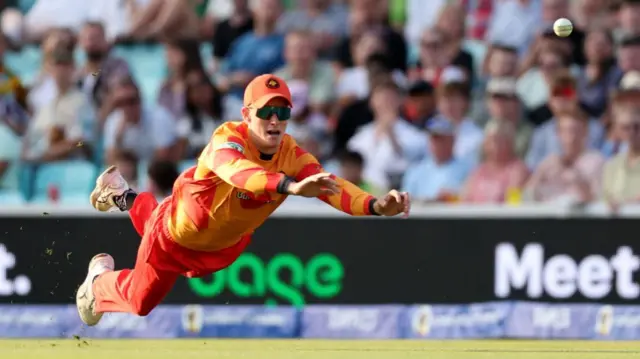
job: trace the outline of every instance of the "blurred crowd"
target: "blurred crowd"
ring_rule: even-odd
[[[295,105],[287,131],[301,146],[321,160],[326,170],[342,176],[376,195],[394,187],[407,190],[417,202],[480,203],[557,202],[579,204],[603,200],[614,206],[640,200],[640,0],[91,0],[34,0],[2,3],[1,59],[36,45],[43,56],[36,78],[28,84],[4,60],[0,67],[0,191],[11,192],[29,200],[44,188],[34,180],[46,166],[89,164],[98,170],[117,163],[133,187],[166,196],[180,170],[193,163],[217,126],[226,121],[239,120],[244,87],[256,75],[273,72],[288,81]],[[123,59],[115,49],[160,45],[162,53],[141,66],[151,68],[162,62],[163,79],[150,98],[141,91],[145,76],[132,70],[134,59]],[[555,36],[552,23],[563,16],[575,24],[570,37]],[[60,196],[46,188],[48,200]]]

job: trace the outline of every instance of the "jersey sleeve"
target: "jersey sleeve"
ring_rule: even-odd
[[[373,208],[376,199],[374,196],[362,190],[351,182],[334,175],[331,176],[338,183],[339,189],[339,193],[327,196],[320,196],[318,198],[335,208],[349,215],[358,216],[375,215]],[[315,174],[324,172],[322,167],[314,156],[297,147],[296,152],[297,160],[296,162],[298,170],[294,179],[299,182],[305,178]]]
[[[250,160],[245,155],[246,142],[241,136],[226,132],[214,133],[212,139],[203,152],[199,161],[216,174],[219,178],[237,188],[245,190],[253,193],[259,195],[265,192],[282,192],[286,178],[285,174],[269,172],[261,166]]]

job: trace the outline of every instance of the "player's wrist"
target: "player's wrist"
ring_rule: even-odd
[[[379,204],[377,199],[375,198],[374,198],[369,201],[369,203],[368,208],[371,215],[376,216],[380,216],[380,204]]]
[[[277,188],[277,192],[283,194],[293,194],[291,190],[296,181],[291,177],[284,175],[283,177],[278,184]]]

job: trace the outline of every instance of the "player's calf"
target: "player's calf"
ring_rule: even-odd
[[[106,272],[115,270],[114,258],[107,254],[99,254],[94,256],[90,262],[87,276],[85,280],[79,288],[76,297],[76,302],[79,315],[82,321],[89,326],[93,326],[97,324],[102,317],[103,313],[95,313],[95,295],[93,292],[93,282],[98,276]]]
[[[106,170],[97,178],[95,187],[90,197],[90,201],[93,207],[102,212],[117,210],[126,211],[130,209],[136,196],[136,192],[130,189],[128,184],[119,171],[115,166],[111,166]]]

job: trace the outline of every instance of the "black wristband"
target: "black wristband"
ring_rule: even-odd
[[[291,183],[295,182],[295,180],[291,177],[285,175],[281,181],[277,184],[276,191],[281,194],[288,194],[288,188]]]
[[[369,205],[368,206],[370,214],[375,216],[379,216],[381,215],[377,213],[374,208],[375,208],[374,206],[377,201],[377,199],[373,199],[369,201]]]

